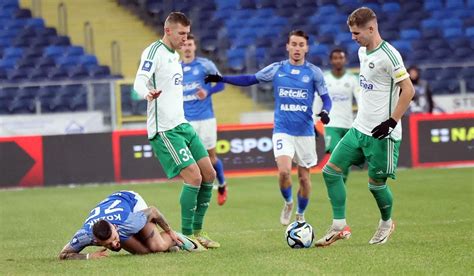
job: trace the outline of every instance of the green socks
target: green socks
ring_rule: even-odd
[[[193,220],[195,216],[197,201],[199,191],[199,187],[184,183],[181,193],[180,197],[181,213],[181,221],[182,233],[185,235],[189,235],[193,234]]]
[[[343,174],[334,170],[334,169],[326,165],[323,169],[323,176],[327,188],[328,194],[333,211],[333,219],[345,219],[345,212],[346,190],[345,185],[343,179]]]
[[[202,182],[201,187],[197,196],[197,206],[196,211],[194,216],[193,227],[194,232],[198,232],[201,231],[203,223],[204,217],[209,206],[212,194],[213,184],[211,183],[206,183]]]
[[[392,208],[393,204],[393,197],[390,188],[386,184],[378,186],[377,185],[373,185],[369,183],[368,186],[376,201],[381,213],[382,220],[385,221],[389,220],[391,217]]]

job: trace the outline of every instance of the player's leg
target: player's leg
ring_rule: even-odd
[[[171,247],[177,245],[166,232],[159,232],[159,231],[154,223],[148,222],[137,234],[136,238],[152,252],[163,252],[168,251]]]
[[[364,161],[364,156],[362,150],[360,149],[358,140],[361,133],[356,131],[355,129],[351,129],[337,145],[333,152],[329,161],[323,168],[323,176],[327,189],[328,194],[333,212],[333,222],[326,234],[314,244],[317,246],[327,246],[340,239],[345,239],[349,238],[351,234],[350,229],[347,225],[345,213],[346,205],[346,187],[343,180],[343,170],[348,167],[354,164],[362,164]]]
[[[369,137],[370,143],[370,148],[367,149],[366,155],[372,156],[368,160],[368,164],[369,182],[368,187],[375,199],[381,215],[377,231],[369,242],[371,244],[381,244],[386,243],[388,239],[395,227],[395,225],[392,219],[393,196],[390,188],[386,182],[388,177],[395,179],[395,170],[397,166],[399,151],[400,141],[394,141],[391,139],[384,139],[380,140]]]
[[[217,156],[215,146],[214,148],[208,149],[208,154],[214,169],[215,169],[216,173],[216,177],[218,181],[218,197],[217,199],[218,205],[222,205],[226,202],[227,198],[227,186],[224,174],[224,167],[222,162]]]
[[[124,242],[121,242],[121,248],[132,254],[142,254],[140,255],[146,254],[153,253],[150,249],[141,242],[137,237],[133,236],[132,236]]]
[[[316,150],[316,144],[314,136],[302,136],[298,137],[295,137],[295,160],[298,165],[298,170],[299,188],[297,196],[298,202],[296,217],[296,221],[304,221],[304,212],[308,204],[311,190],[310,168],[316,165],[318,160]]]
[[[150,141],[154,151],[160,162],[168,178],[172,178],[178,175],[181,176],[184,182],[180,197],[181,213],[181,229],[183,234],[188,235],[192,235],[193,230],[192,225],[196,208],[198,194],[202,179],[201,174],[192,154],[187,145],[185,136],[188,126],[192,129],[188,124],[182,124],[169,131],[161,132]]]
[[[290,222],[293,208],[292,187],[291,175],[292,159],[295,153],[295,149],[294,144],[293,137],[286,134],[281,133],[277,133],[272,136],[273,143],[274,155],[276,160],[278,171],[279,186],[280,190],[285,202],[283,209],[280,216],[280,223],[283,225],[288,225]]]
[[[207,248],[216,248],[221,247],[219,243],[210,239],[208,235],[203,230],[203,222],[211,200],[212,194],[213,183],[216,177],[216,173],[212,165],[207,152],[196,133],[195,134],[190,129],[187,134],[187,139],[189,142],[189,148],[197,162],[202,178],[201,186],[198,193],[196,209],[193,224],[193,234],[200,243]]]
[[[333,153],[334,150],[339,142],[348,131],[349,129],[340,128],[332,127],[326,127],[325,130],[325,134],[326,152],[329,153]],[[341,168],[343,176],[343,180],[345,184],[350,170],[350,167],[346,168]]]

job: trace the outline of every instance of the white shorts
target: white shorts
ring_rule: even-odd
[[[217,125],[215,117],[210,119],[194,121],[189,122],[196,132],[200,138],[205,148],[208,150],[212,149],[216,147],[217,139]]]
[[[293,159],[293,162],[302,167],[308,168],[312,167],[316,165],[318,160],[316,150],[316,142],[314,136],[294,136],[283,133],[275,133],[272,138],[273,142],[273,146],[274,154],[275,158],[282,156],[288,156]]]
[[[136,203],[132,212],[135,213],[139,211],[141,211],[147,208],[148,208],[148,206],[147,204],[141,196],[137,193],[133,191],[127,191],[135,195],[135,199],[137,200],[137,203]]]

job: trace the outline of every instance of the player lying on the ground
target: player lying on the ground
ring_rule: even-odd
[[[122,248],[133,254],[144,254],[177,250],[177,246],[183,249],[190,251],[197,247],[194,243],[181,234],[174,232],[164,217],[156,207],[148,207],[146,203],[140,195],[132,191],[121,191],[112,194],[98,204],[90,213],[81,229],[77,231],[69,243],[66,244],[59,254],[60,260],[71,259],[95,259],[109,256],[105,250],[120,251]],[[95,252],[84,254],[80,253],[84,248],[91,245],[105,247]],[[156,230],[156,225],[160,226],[164,231],[160,233]]]

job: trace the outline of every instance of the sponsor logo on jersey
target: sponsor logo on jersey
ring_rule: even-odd
[[[176,73],[172,78],[175,85],[182,85],[183,76],[179,73]]]
[[[351,98],[343,94],[335,94],[331,95],[331,100],[334,102],[341,102],[350,100]]]
[[[307,99],[308,97],[308,90],[306,89],[294,88],[282,87],[278,87],[278,91],[279,97],[285,98],[302,99]]]
[[[191,66],[184,66],[183,68],[183,72],[186,72],[191,70]]]
[[[192,95],[184,95],[183,97],[183,101],[190,101],[199,100],[195,94],[190,94]]]
[[[304,105],[292,104],[281,104],[280,106],[280,110],[284,111],[295,112],[306,112],[308,109],[308,107]]]
[[[362,88],[366,90],[372,90],[374,89],[374,85],[369,81],[362,75],[360,75],[360,79],[359,83]]]
[[[300,70],[296,69],[292,69],[290,73],[291,74],[296,75],[300,73]]]
[[[196,81],[194,82],[188,82],[183,83],[183,90],[185,91],[189,91],[194,90],[200,87],[200,82]]]
[[[142,71],[145,71],[150,72],[151,68],[153,63],[150,61],[146,60],[143,65],[142,67]]]

